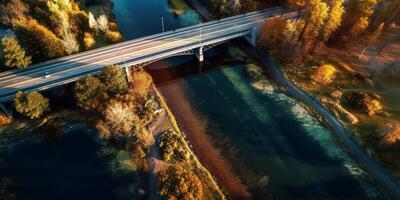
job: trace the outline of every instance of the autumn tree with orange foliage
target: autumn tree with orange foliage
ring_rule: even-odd
[[[286,21],[280,18],[276,18],[266,22],[262,27],[261,31],[261,35],[260,42],[262,46],[269,50],[270,53],[277,58],[282,61],[291,62],[300,55],[298,43],[297,44],[296,40],[298,33],[296,27],[294,26],[295,22],[291,21]]]
[[[352,40],[357,39],[365,32],[370,23],[370,18],[374,12],[374,8],[377,3],[377,0],[362,0],[364,1],[356,0],[349,0],[346,13],[344,16],[342,25],[336,34],[336,38],[333,38],[333,42],[337,43],[337,38],[344,42]]]
[[[150,75],[146,72],[143,70],[139,70],[141,71],[136,71],[131,74],[132,80],[131,84],[132,88],[131,89],[133,93],[141,97],[146,97],[151,89],[153,82],[152,84],[152,79]]]
[[[203,200],[203,190],[201,182],[197,176],[190,171],[178,165],[171,165],[164,171],[159,172],[157,175],[157,179],[159,187],[160,195],[167,200],[176,200],[180,199],[185,200]]]

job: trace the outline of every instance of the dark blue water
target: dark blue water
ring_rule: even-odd
[[[84,128],[80,128],[68,132],[59,137],[56,142],[50,142],[41,138],[36,134],[1,135],[0,140],[0,177],[6,177],[12,180],[12,192],[17,195],[18,199],[37,200],[72,199],[102,199],[106,200],[111,199],[133,199],[137,197],[137,192],[138,178],[134,170],[124,165],[122,161],[130,158],[127,152],[119,152],[109,147],[97,137],[96,133],[92,129]]]

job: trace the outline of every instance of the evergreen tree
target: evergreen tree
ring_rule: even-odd
[[[24,68],[30,64],[31,64],[31,57],[30,57],[25,54],[25,50],[19,45],[18,41],[14,38],[3,38],[2,41],[2,48],[4,60],[4,65],[8,67]]]
[[[49,110],[49,100],[41,95],[41,94],[37,92],[33,92],[27,93],[18,92],[16,95],[14,102],[14,105],[17,112],[32,119],[39,118],[45,111]]]

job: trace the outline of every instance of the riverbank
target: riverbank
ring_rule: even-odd
[[[182,131],[175,119],[175,115],[171,112],[170,108],[165,101],[164,96],[159,92],[157,88],[155,88],[155,92],[159,99],[162,108],[164,108],[167,115],[166,120],[169,121],[169,126],[166,127],[165,130],[173,130],[179,134],[184,142],[184,148],[188,152],[190,160],[193,161],[192,167],[196,168],[192,170],[202,179],[203,186],[207,187],[203,189],[210,190],[208,191],[212,193],[206,195],[207,199],[225,199],[225,195],[223,194],[214,178],[210,173],[206,167],[204,167],[197,157],[197,155],[191,149],[187,139],[186,140],[187,134]]]
[[[216,178],[217,182],[221,185],[225,192],[233,199],[248,198],[249,196],[249,192],[247,188],[233,171],[226,159],[221,155],[220,150],[217,149],[207,134],[207,122],[199,118],[195,110],[192,109],[184,93],[181,85],[177,84],[162,86],[158,88],[163,96],[168,99],[167,103],[173,114],[179,123],[187,139],[194,150],[195,153]]]
[[[270,73],[276,81],[280,84],[285,86],[287,92],[305,103],[317,113],[323,117],[329,124],[332,128],[335,135],[338,139],[348,150],[352,156],[354,156],[360,163],[368,171],[376,177],[379,182],[384,184],[391,192],[394,197],[400,197],[400,188],[396,180],[392,177],[388,171],[384,168],[376,161],[366,153],[366,152],[357,142],[353,140],[344,127],[333,114],[330,113],[319,101],[315,100],[300,89],[288,80],[284,76],[280,70],[274,62],[270,60],[267,54],[263,51],[259,49],[258,54],[260,56],[264,66],[268,67]]]

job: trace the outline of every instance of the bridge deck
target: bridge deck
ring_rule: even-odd
[[[280,17],[282,10],[277,8],[254,12],[209,22],[186,27],[179,29],[132,40],[117,44],[97,49],[76,54],[34,65],[22,70],[13,70],[0,73],[0,102],[8,101],[14,98],[17,91],[38,91],[72,82],[87,75],[99,73],[104,66],[111,64],[118,64],[122,67],[133,66],[157,60],[176,55],[205,46],[223,42],[232,39],[245,36],[251,34],[252,29],[265,21],[275,17]],[[297,12],[290,12],[283,15],[286,19],[296,16]],[[51,74],[49,78],[44,78],[45,73]]]

